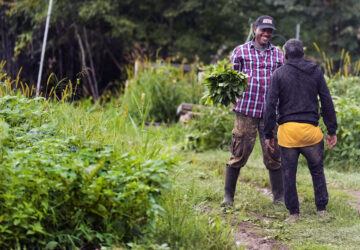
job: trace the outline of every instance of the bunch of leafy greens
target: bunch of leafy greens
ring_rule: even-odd
[[[102,246],[111,246],[119,242],[127,242],[140,233],[142,227],[153,221],[155,215],[161,211],[158,201],[161,192],[169,187],[167,179],[169,167],[174,163],[165,156],[144,160],[142,155],[133,153],[121,154],[115,151],[110,147],[95,141],[88,141],[75,137],[65,137],[57,133],[47,116],[50,112],[48,104],[42,99],[31,99],[15,96],[6,96],[0,99],[0,206],[0,249],[63,249],[84,247],[95,248]]]
[[[248,88],[248,84],[247,79],[249,77],[241,72],[238,72],[231,68],[227,60],[222,60],[216,64],[209,67],[209,73],[205,76],[204,82],[207,88],[207,91],[204,97],[202,97],[206,99],[206,104],[220,105],[227,106],[230,104],[236,104],[237,98],[241,98],[244,91]]]

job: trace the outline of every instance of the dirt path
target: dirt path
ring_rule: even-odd
[[[243,221],[239,220],[235,217],[230,220],[230,223],[233,229],[233,233],[235,242],[237,247],[241,247],[245,246],[247,250],[270,250],[274,249],[285,250],[290,249],[280,244],[280,243],[266,236],[262,236],[262,230],[258,226],[254,224],[249,221]],[[210,206],[206,205],[198,208],[203,213],[207,213],[211,212],[214,208]],[[266,218],[256,214],[251,213],[251,216],[259,219],[268,221],[272,219]],[[227,218],[225,217],[222,219],[227,220]]]
[[[354,190],[347,190],[346,192],[355,197],[356,198],[355,200],[351,200],[349,203],[354,206],[356,207],[360,214],[360,191]]]
[[[243,221],[238,219],[235,217],[230,220],[230,223],[233,229],[233,233],[235,242],[237,247],[247,247],[244,249],[253,250],[270,250],[274,249],[285,250],[290,249],[280,244],[280,243],[273,239],[267,236],[263,236],[263,232],[261,228],[255,224],[249,221]],[[268,189],[264,188],[255,187],[257,190],[272,199],[272,193]],[[202,213],[207,213],[211,212],[214,208],[210,206],[206,205],[199,208]],[[272,219],[257,214],[251,213],[251,216],[259,219],[265,221],[271,221]],[[224,221],[228,219],[224,217]]]
[[[269,199],[273,200],[273,196],[272,192],[268,189],[267,188],[263,188],[256,186],[254,186],[256,190],[262,193],[268,197]]]
[[[282,245],[278,242],[267,237],[260,236],[262,230],[257,228],[254,224],[244,221],[238,222],[235,220],[230,223],[235,227],[234,238],[237,246],[246,246],[245,250],[246,249],[257,250],[268,250],[275,249],[284,250],[288,250],[288,248]]]
[[[280,244],[280,243],[265,236],[265,237],[261,236],[261,229],[259,229],[253,224],[249,222],[245,222],[243,221],[239,222],[231,221],[232,225],[236,227],[234,234],[235,241],[237,246],[246,246],[246,249],[257,250],[269,250],[274,249],[285,250],[289,249],[287,247]],[[262,193],[268,197],[272,200],[273,196],[270,190],[266,188],[263,188],[255,186],[256,190]],[[267,218],[254,214],[251,215],[262,220],[266,220],[268,221],[272,219]]]

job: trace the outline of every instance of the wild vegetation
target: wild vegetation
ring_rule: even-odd
[[[258,248],[283,249],[357,249],[360,244],[360,63],[359,59],[360,33],[358,22],[360,15],[360,1],[350,0],[299,1],[293,0],[264,0],[260,1],[228,0],[184,0],[180,1],[150,0],[99,0],[54,1],[41,84],[41,97],[34,98],[35,85],[49,0],[6,0],[0,3],[0,249],[233,249]],[[325,149],[325,171],[330,198],[328,207],[329,217],[321,218],[316,215],[311,178],[304,158],[300,158],[297,180],[301,214],[300,220],[294,224],[284,223],[288,213],[283,205],[274,205],[269,194],[270,185],[267,171],[263,165],[260,147],[257,143],[247,164],[241,171],[233,208],[222,209],[219,205],[223,197],[225,164],[228,160],[234,117],[230,107],[206,106],[203,98],[206,87],[197,74],[207,68],[203,65],[226,58],[234,47],[251,38],[251,25],[257,17],[268,13],[276,19],[276,28],[272,41],[277,47],[295,35],[297,25],[301,25],[300,37],[306,48],[306,56],[316,61],[324,70],[336,109],[338,122],[338,143],[333,150]],[[184,124],[178,123],[177,108],[183,102],[195,104],[191,120]],[[224,83],[220,88],[213,88],[212,97],[225,96],[225,100],[214,100],[229,105],[235,98]],[[220,65],[216,75],[234,76],[234,72]],[[185,64],[191,64],[191,70],[185,73]]]
[[[322,219],[316,216],[311,180],[304,159],[300,160],[298,175],[298,189],[300,197],[301,220],[294,225],[282,222],[287,215],[286,207],[273,205],[270,198],[260,191],[270,187],[266,171],[262,163],[260,146],[256,146],[249,162],[241,172],[233,209],[220,209],[219,205],[223,194],[224,166],[229,156],[228,148],[234,116],[228,108],[204,107],[195,111],[195,119],[184,125],[176,123],[175,111],[177,103],[183,101],[199,102],[204,87],[195,80],[194,72],[185,73],[168,65],[156,68],[146,67],[130,80],[124,96],[113,98],[102,104],[85,100],[78,102],[66,102],[73,98],[72,87],[64,88],[60,97],[30,99],[24,96],[32,93],[20,79],[11,80],[3,70],[0,76],[0,135],[1,139],[0,198],[0,247],[5,248],[39,248],[58,249],[73,248],[118,247],[136,249],[236,249],[251,244],[239,236],[243,231],[251,232],[263,241],[275,247],[286,246],[292,249],[356,249],[360,242],[359,234],[360,224],[356,200],[351,194],[360,190],[359,157],[359,117],[358,96],[360,81],[358,77],[337,77],[329,79],[329,88],[333,95],[339,123],[339,143],[333,151],[326,150],[326,176],[330,194],[329,217]],[[151,111],[155,106],[170,110],[161,118]],[[149,121],[166,121],[160,126],[145,125]],[[195,95],[188,96],[189,91]]]
[[[340,77],[338,78],[330,79],[328,83],[329,88],[333,96],[334,103],[337,114],[337,119],[339,126],[337,133],[339,142],[336,148],[332,152],[326,151],[325,154],[327,161],[332,165],[339,165],[335,167],[340,170],[342,169],[353,168],[357,169],[359,165],[360,155],[360,110],[359,106],[360,98],[359,96],[360,92],[360,84],[359,77]]]
[[[169,184],[167,176],[173,161],[164,154],[151,156],[129,152],[125,154],[113,150],[113,146],[86,140],[75,135],[67,136],[60,132],[50,119],[52,110],[51,105],[42,99],[30,99],[19,96],[5,96],[0,99],[1,119],[1,174],[0,194],[1,228],[0,245],[7,248],[20,247],[34,248],[76,246],[97,246],[101,243],[110,244],[130,240],[141,225],[150,222],[154,215],[160,211],[158,198],[163,189],[167,188]]]
[[[142,117],[146,118],[146,121],[161,122],[177,122],[177,107],[182,103],[198,103],[203,94],[203,87],[197,83],[197,78],[195,72],[185,74],[182,68],[173,67],[168,63],[158,60],[156,65],[152,66],[150,62],[144,62],[141,67],[140,72],[138,76],[128,81],[128,85],[125,90],[125,93],[122,99],[122,105],[127,107],[130,116],[138,121]]]

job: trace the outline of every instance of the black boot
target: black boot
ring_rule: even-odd
[[[222,207],[228,206],[232,206],[234,201],[234,197],[235,193],[236,185],[240,170],[240,168],[235,168],[229,167],[227,164],[226,169],[224,196],[224,199],[221,204]]]
[[[284,202],[284,194],[283,181],[281,168],[277,170],[269,170],[269,174],[272,190],[273,196],[273,200],[274,204],[277,203]]]

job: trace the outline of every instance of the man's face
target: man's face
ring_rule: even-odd
[[[258,27],[256,27],[254,28],[255,38],[255,44],[258,46],[263,46],[267,45],[270,40],[271,39],[273,34],[273,30],[270,28],[264,28],[262,29]]]

